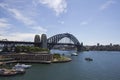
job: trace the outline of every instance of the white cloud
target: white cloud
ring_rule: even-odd
[[[4,34],[8,31],[7,30],[11,28],[11,24],[9,24],[6,18],[0,18],[0,35]]]
[[[8,21],[4,18],[0,18],[0,22],[6,22]]]
[[[7,4],[1,3],[0,2],[0,7],[4,7],[3,8],[7,7]]]
[[[10,8],[7,4],[3,3],[1,3],[0,6],[6,10],[9,11],[9,12],[13,17],[27,25],[31,25],[35,24],[35,21],[34,21],[27,17],[23,15],[20,11],[20,10],[14,8]]]
[[[11,41],[29,41],[27,40],[32,41],[33,41],[35,34],[33,33],[20,33],[16,32],[18,33],[11,33],[7,35],[3,35],[3,37],[1,34],[1,39],[8,39],[9,41],[13,40]]]
[[[89,23],[86,21],[84,21],[79,24],[81,25],[87,25]]]
[[[0,28],[5,28],[9,26],[10,24],[2,22],[0,22]]]
[[[100,6],[100,10],[105,10],[106,9],[111,5],[116,3],[116,1],[114,0],[108,0],[107,2]]]
[[[0,18],[0,29],[3,28],[7,28],[12,24],[9,24],[5,18]]]
[[[58,23],[62,24],[66,23],[63,21],[58,21]]]
[[[26,25],[30,27],[30,28],[35,30],[38,31],[42,32],[46,32],[47,30],[42,27],[38,25],[37,24],[36,22],[28,17],[25,17],[22,13],[21,14],[19,10],[15,9],[9,9],[9,11],[13,13],[14,17],[22,22]]]
[[[23,22],[24,24],[29,25],[34,25],[35,23],[35,21],[34,21],[29,18],[24,16],[19,10],[15,9],[9,9],[11,8],[7,9],[12,13],[15,18]]]
[[[46,32],[48,31],[40,26],[35,26],[37,27],[33,27],[31,28],[40,32],[41,31]]]
[[[62,13],[66,12],[67,5],[66,0],[39,0],[39,3],[47,5],[47,6],[55,11],[57,16],[61,14]]]
[[[13,17],[19,21],[23,23],[28,27],[37,31],[42,32],[46,32],[47,30],[37,24],[37,22],[33,20],[29,17],[23,15],[20,10],[14,8],[10,8],[7,4],[1,3],[0,6],[1,7],[8,11],[12,16]],[[3,24],[2,23],[2,25],[3,25]],[[5,27],[5,24],[4,25]]]
[[[23,11],[15,8],[16,7],[12,8],[8,5],[4,3],[0,3],[0,7],[7,11],[8,14],[12,17],[13,17],[18,21],[22,22],[25,26],[26,27],[30,28],[31,31],[32,29],[32,34],[31,32],[29,33],[25,32],[21,32],[17,31],[16,32],[12,32],[6,29],[9,27],[11,27],[12,24],[9,24],[8,20],[7,22],[7,18],[0,18],[0,39],[6,39],[16,41],[14,40],[20,41],[24,41],[22,40],[26,41],[30,40],[28,41],[33,41],[34,37],[37,32],[37,34],[40,33],[41,34],[46,32],[47,30],[40,26],[39,23],[37,23],[34,19],[33,21],[32,17],[27,15],[28,16],[24,16],[26,15],[21,12]]]

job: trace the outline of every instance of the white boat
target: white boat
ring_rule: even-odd
[[[15,66],[15,68],[22,68],[27,69],[25,68],[29,68],[33,65],[29,65],[21,64],[17,63]]]
[[[75,53],[72,53],[71,56],[77,56],[79,54]]]

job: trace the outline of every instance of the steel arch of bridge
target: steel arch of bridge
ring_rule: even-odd
[[[47,46],[50,48],[51,48],[55,45],[60,44],[58,42],[62,39],[66,37],[73,41],[74,44],[71,44],[77,46],[77,48],[80,47],[80,43],[77,39],[76,37],[71,34],[67,33],[62,33],[64,34],[58,34],[51,37],[47,39],[47,41],[50,45]],[[65,44],[65,43],[64,42],[64,44]]]
[[[58,34],[51,37],[47,39],[47,42],[45,43],[47,46],[47,48],[51,49],[55,46],[53,45],[73,45],[77,47],[77,51],[78,49],[80,51],[82,47],[82,46],[76,38],[76,37],[71,34],[67,33],[62,33],[64,34]],[[1,41],[0,39],[0,45],[9,46],[7,45],[12,45],[17,46],[18,45],[22,45],[35,46],[36,42],[32,42],[20,41]],[[65,38],[66,37],[73,41],[74,44],[70,43],[58,43],[61,39]],[[41,45],[43,44],[39,41],[36,43],[39,45]],[[39,47],[41,46],[37,46]]]

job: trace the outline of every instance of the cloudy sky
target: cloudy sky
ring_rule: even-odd
[[[120,0],[0,0],[0,39],[4,39],[7,38],[8,40],[33,41],[34,36],[35,34],[39,34],[46,33],[48,37],[61,33],[70,33],[76,36],[79,41],[84,43],[85,44],[92,45],[97,43],[106,44],[112,43],[116,44],[120,44]]]

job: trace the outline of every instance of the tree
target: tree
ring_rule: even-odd
[[[58,59],[61,58],[60,54],[56,53],[54,55],[53,53],[53,58],[54,58]]]

